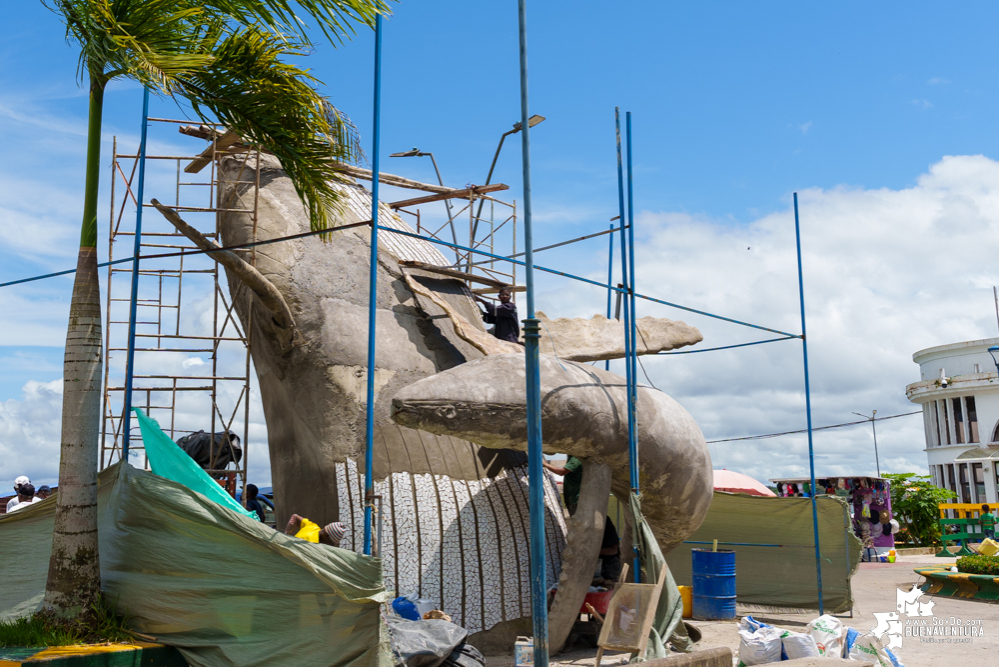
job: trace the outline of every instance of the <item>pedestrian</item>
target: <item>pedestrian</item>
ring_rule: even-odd
[[[20,503],[31,500],[34,494],[34,488],[31,484],[30,479],[26,476],[20,476],[15,479],[14,488],[17,495],[9,500],[6,507],[6,512],[9,513]],[[30,486],[31,494],[25,494],[22,491]]]
[[[557,467],[550,464],[546,461],[542,461],[544,468],[555,474],[563,477],[563,495],[566,507],[570,515],[574,514],[578,505],[582,478],[583,464],[581,460],[573,456],[569,456],[564,467]]]
[[[499,290],[498,297],[500,302],[498,305],[484,299],[476,294],[475,299],[484,305],[486,310],[483,314],[483,318],[486,323],[494,325],[493,334],[496,338],[519,344],[520,331],[516,304],[512,302],[512,294],[510,289],[504,287]]]
[[[613,523],[609,517],[605,517],[605,529],[600,551],[599,553],[601,561],[601,578],[607,581],[616,582],[620,576],[622,569],[620,542],[619,536]]]
[[[259,490],[257,486],[253,484],[246,484],[246,501],[245,505],[246,509],[254,511],[261,522],[266,522],[266,512],[263,506],[266,505],[270,507],[273,512],[274,506],[272,502],[264,496],[259,495]]]
[[[995,538],[995,527],[997,520],[996,516],[990,513],[990,506],[986,504],[982,506],[982,512],[979,517],[979,523],[986,537],[993,539]]]
[[[49,498],[51,494],[51,488],[47,485],[42,485],[37,489],[35,494],[36,498],[43,500]]]
[[[18,502],[11,507],[8,502],[8,513],[17,512],[43,499],[34,497],[35,489],[33,485],[29,482],[20,484],[17,488],[18,492]]]

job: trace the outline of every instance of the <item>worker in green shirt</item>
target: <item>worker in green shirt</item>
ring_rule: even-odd
[[[570,515],[574,514],[578,505],[583,469],[583,464],[581,460],[573,456],[569,456],[564,468],[550,465],[547,461],[543,461],[544,467],[552,473],[563,477],[563,494],[566,506]]]
[[[996,516],[990,513],[990,508],[987,504],[982,506],[982,512],[979,517],[979,523],[986,537],[993,539],[995,538],[995,526],[997,521]]]

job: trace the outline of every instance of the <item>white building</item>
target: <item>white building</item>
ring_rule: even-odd
[[[997,485],[999,458],[999,377],[988,347],[999,344],[999,337],[939,346],[917,351],[912,358],[920,366],[921,380],[905,387],[909,400],[922,406],[925,431],[926,452],[930,472],[936,484],[954,491],[958,497],[951,502],[997,505]]]

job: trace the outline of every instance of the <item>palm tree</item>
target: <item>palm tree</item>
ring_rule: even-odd
[[[44,606],[62,618],[78,618],[96,602],[101,590],[97,533],[97,465],[100,414],[101,318],[97,264],[97,213],[103,97],[108,82],[120,78],[134,79],[160,95],[187,100],[199,115],[212,115],[243,138],[278,157],[309,209],[314,229],[327,228],[327,210],[337,202],[335,166],[341,161],[354,161],[360,153],[353,128],[314,87],[319,82],[306,71],[282,59],[306,54],[310,44],[304,23],[294,11],[314,20],[325,36],[335,43],[352,35],[354,23],[372,26],[377,15],[388,11],[383,0],[170,0],[43,0],[67,25],[67,40],[80,46],[80,78],[89,85],[89,116],[85,198],[79,254],[71,305],[64,362],[64,389],[59,486],[52,550]]]

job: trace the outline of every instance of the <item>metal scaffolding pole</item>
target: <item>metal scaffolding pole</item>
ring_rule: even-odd
[[[614,226],[611,222],[608,237],[609,237],[608,256],[608,277],[607,282],[608,286],[613,285],[613,274]],[[609,321],[612,316],[612,298],[614,291],[608,287],[607,298],[606,316]],[[610,360],[605,360],[605,370],[610,370]]]
[[[623,298],[626,386],[628,430],[630,485],[633,493],[637,493],[637,467],[633,466],[635,459],[632,449],[632,444],[636,439],[636,413],[634,407],[634,396],[632,389],[634,380],[632,358],[634,348],[633,329],[631,325],[634,289],[630,282],[634,274],[629,270],[631,260],[629,256],[628,215],[625,204],[624,162],[621,143],[620,110],[615,107],[615,121],[617,156],[619,219],[619,227],[621,238],[621,272],[624,289]],[[640,569],[638,565],[637,546],[633,545],[634,558],[633,571],[636,582],[640,580]],[[629,168],[629,193],[630,191],[630,166]]]
[[[370,248],[367,369],[365,457],[364,546],[364,554],[372,555],[372,512],[374,499],[373,476],[373,441],[376,355],[376,335],[378,248],[379,169],[380,131],[381,35],[381,15],[377,14],[375,26],[374,88],[373,114],[374,118],[372,157],[372,218]]]
[[[518,0],[519,36],[520,92],[522,143],[524,213],[525,273],[527,316],[524,321],[526,369],[526,396],[529,476],[530,552],[534,663],[536,667],[549,667],[545,538],[544,516],[545,512],[540,388],[539,321],[535,315],[534,270],[532,223],[532,203],[530,161],[527,46],[526,23],[526,0]]]
[[[130,311],[127,347],[126,375],[124,386],[124,398],[122,434],[122,451],[121,460],[127,462],[130,442],[130,430],[134,368],[134,360],[137,313],[140,253],[141,249],[141,232],[144,195],[145,160],[147,144],[149,97],[148,87],[144,87],[141,133],[138,162],[137,207],[134,240],[133,264],[131,282]]]
[[[801,323],[801,336],[803,355],[805,393],[806,399],[806,408],[810,478],[810,492],[812,511],[818,599],[820,616],[824,613],[823,602],[821,560],[817,513],[812,420],[811,409],[809,373],[807,349],[806,326],[800,233],[797,193],[793,193],[798,274]]]

